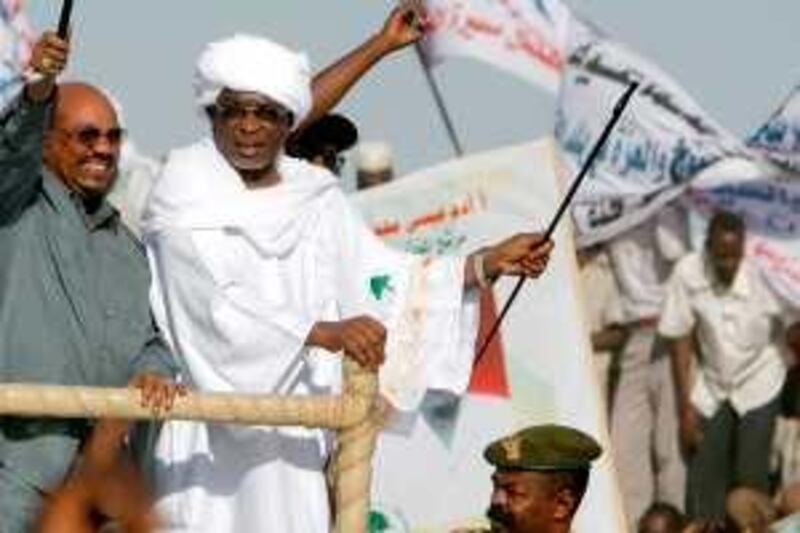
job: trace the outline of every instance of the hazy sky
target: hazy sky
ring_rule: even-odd
[[[316,68],[321,68],[378,29],[394,3],[383,0],[76,0],[74,23],[74,54],[69,77],[86,79],[109,87],[125,105],[127,123],[137,143],[153,156],[196,139],[205,129],[192,105],[191,81],[195,57],[206,42],[239,31],[258,32],[308,52]],[[743,135],[758,127],[800,78],[800,30],[800,0],[673,0],[658,2],[643,0],[571,0],[568,4],[674,76],[724,127]],[[386,139],[395,146],[397,166],[401,174],[451,157],[452,153],[413,51],[407,49],[381,63],[347,98],[339,110],[357,120],[363,140]],[[554,97],[486,64],[459,58],[435,71],[467,151],[475,151],[520,142],[550,133]],[[55,25],[61,0],[28,0],[31,18],[37,28]]]

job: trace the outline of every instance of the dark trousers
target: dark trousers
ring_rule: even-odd
[[[746,486],[769,492],[769,465],[770,451],[776,417],[779,411],[779,398],[775,398],[764,406],[739,416],[729,403],[725,402],[710,419],[702,418],[703,440],[696,452],[689,458],[687,479],[686,510],[690,517],[705,518],[717,518],[725,516],[725,502],[727,494],[733,487]]]

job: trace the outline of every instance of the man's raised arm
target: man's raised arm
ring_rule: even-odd
[[[11,106],[0,123],[0,225],[14,221],[35,199],[41,178],[42,148],[49,115],[56,88],[56,78],[66,66],[70,45],[52,32],[45,32],[34,46],[30,67],[35,74],[35,79],[27,83],[23,92]]]
[[[401,6],[394,9],[385,23],[381,31],[371,37],[356,49],[326,68],[315,76],[312,84],[313,98],[313,109],[299,127],[298,132],[322,117],[338,104],[355,83],[377,62],[389,54],[419,40],[424,35],[417,11],[409,6]]]

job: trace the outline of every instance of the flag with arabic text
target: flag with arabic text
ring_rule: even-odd
[[[468,57],[486,62],[515,75],[552,93],[557,92],[564,61],[563,47],[570,14],[566,6],[559,0],[426,0],[425,5],[430,27],[422,47],[428,64],[435,65],[451,57]]]
[[[796,173],[800,173],[800,85],[794,87],[791,93],[767,122],[756,131],[748,140],[748,145],[759,152],[772,161],[784,168]]]
[[[556,109],[555,134],[560,151],[562,179],[571,179],[584,163],[612,115],[616,102],[633,81],[639,83],[639,87],[595,162],[579,193],[573,212],[580,243],[585,244],[606,240],[646,220],[669,202],[681,195],[687,185],[705,169],[727,156],[744,153],[745,148],[742,142],[715,122],[681,86],[656,65],[588,24],[573,17],[569,35],[569,46]]]

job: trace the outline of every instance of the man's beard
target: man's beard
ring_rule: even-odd
[[[486,514],[491,523],[491,532],[504,533],[508,532],[513,524],[513,517],[507,513],[503,512],[498,506],[491,505]]]

